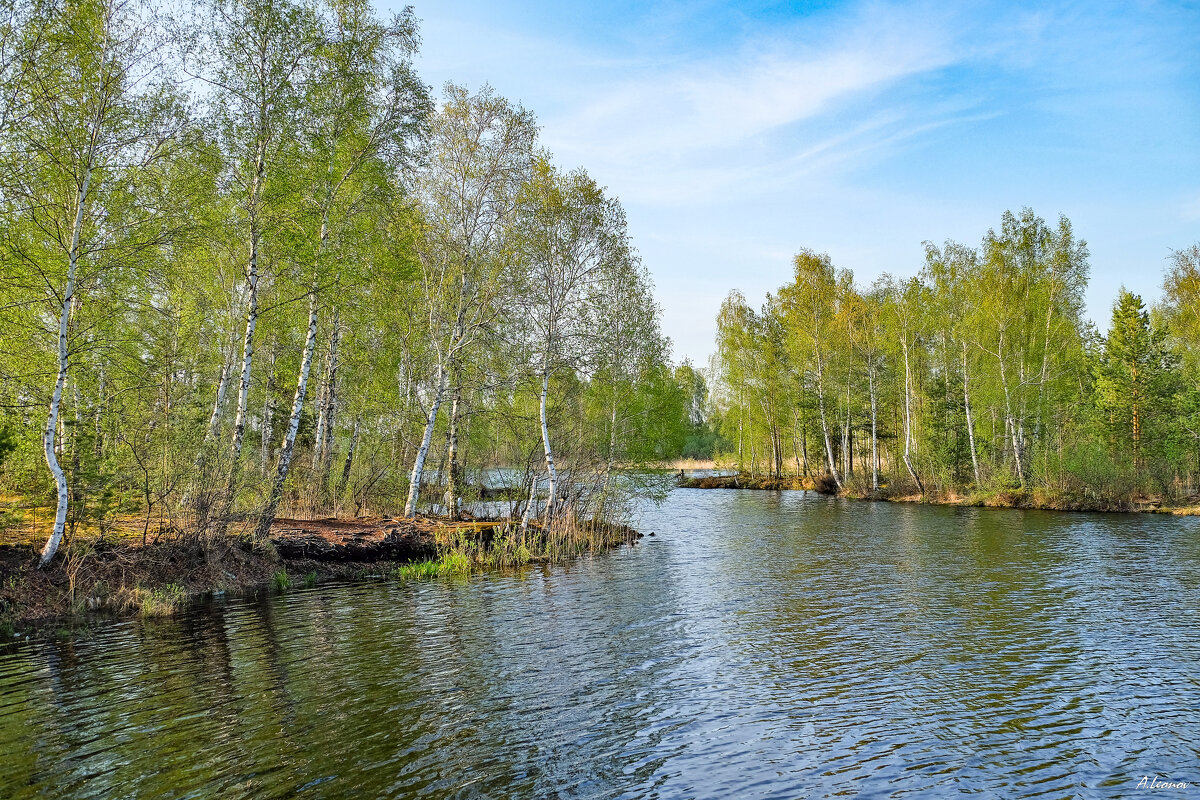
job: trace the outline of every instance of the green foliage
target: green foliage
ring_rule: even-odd
[[[1145,457],[1163,455],[1171,438],[1175,396],[1180,386],[1176,376],[1177,359],[1167,350],[1165,331],[1151,325],[1150,316],[1144,308],[1141,298],[1123,289],[1114,305],[1110,328],[1094,367],[1096,405],[1106,423],[1114,452],[1130,459],[1135,468],[1140,467]]]
[[[3,469],[6,459],[18,449],[17,434],[16,430],[6,422],[0,422],[0,469]]]
[[[1100,336],[1081,318],[1088,273],[1088,249],[1064,217],[1053,227],[1027,209],[1002,215],[1000,228],[988,231],[977,249],[951,241],[940,247],[927,243],[925,268],[913,278],[886,276],[864,290],[826,256],[805,249],[796,256],[794,278],[755,313],[740,293],[732,292],[719,313],[711,417],[728,440],[724,457],[748,472],[826,474],[865,494],[872,489],[876,453],[881,484],[896,493],[1054,491],[1117,508],[1145,493],[1180,500],[1193,490],[1200,472],[1200,383],[1181,364],[1200,365],[1200,245],[1175,253],[1167,276],[1164,306],[1151,315],[1134,294],[1121,292],[1107,336]]]
[[[420,38],[412,9],[384,19],[363,0],[209,0],[166,16],[142,1],[88,0],[67,5],[17,4],[5,28],[4,97],[0,115],[0,270],[0,488],[22,496],[21,507],[44,509],[58,498],[42,441],[58,376],[63,379],[49,449],[63,468],[69,529],[214,532],[239,521],[281,514],[398,513],[404,506],[417,447],[427,426],[431,444],[423,500],[441,500],[441,487],[455,481],[464,500],[474,499],[484,468],[502,465],[542,475],[539,377],[549,371],[548,430],[562,463],[563,515],[612,512],[619,491],[611,476],[623,467],[712,449],[699,373],[675,377],[648,273],[631,245],[621,204],[581,170],[562,172],[539,147],[534,115],[486,87],[474,93],[450,84],[437,108],[412,65]],[[185,73],[199,79],[196,97],[183,97],[175,78]],[[451,465],[445,444],[452,422],[461,445]],[[439,412],[428,417],[440,376],[446,380]],[[60,357],[57,323],[66,320],[65,350]],[[24,512],[4,509],[5,523]]]

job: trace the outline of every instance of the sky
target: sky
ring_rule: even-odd
[[[729,290],[740,289],[754,307],[791,278],[791,257],[803,247],[826,253],[865,286],[882,274],[913,275],[922,267],[924,241],[978,243],[1005,211],[1029,207],[1053,224],[1064,214],[1092,252],[1087,312],[1104,329],[1121,285],[1156,301],[1171,251],[1200,241],[1200,3],[1123,3],[645,2],[414,0],[423,35],[417,70],[437,90],[448,80],[476,89],[484,83],[537,114],[543,144],[564,168],[583,167],[626,207],[631,238],[653,277],[675,356],[704,366],[713,350],[716,313]]]

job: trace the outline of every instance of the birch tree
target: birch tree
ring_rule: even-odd
[[[549,432],[548,405],[551,376],[558,370],[586,371],[591,367],[593,326],[590,312],[602,292],[607,272],[615,271],[624,260],[627,246],[624,214],[619,204],[607,197],[582,169],[564,174],[555,169],[544,156],[535,161],[531,178],[521,193],[521,224],[522,254],[529,266],[528,289],[523,298],[533,336],[532,352],[540,382],[539,415],[549,494],[545,512],[547,523],[554,512],[558,487],[558,476]]]
[[[843,480],[838,471],[834,455],[826,402],[826,376],[833,321],[836,311],[835,303],[838,287],[838,274],[828,256],[803,249],[794,259],[794,281],[781,289],[779,295],[790,335],[789,341],[793,357],[797,362],[811,366],[815,376],[815,390],[828,470],[839,490],[843,488]]]
[[[281,171],[296,128],[305,81],[320,40],[314,8],[283,0],[216,0],[199,14],[188,34],[184,66],[209,84],[214,128],[228,159],[228,179],[235,188],[238,210],[236,223],[244,248],[244,326],[236,408],[228,454],[229,463],[220,523],[222,529],[232,509],[237,492],[240,461],[247,424],[256,332],[259,320],[264,238],[278,223],[279,203],[269,192],[276,170]],[[207,506],[198,509],[201,529],[207,524]],[[219,426],[222,405],[217,402],[215,415]]]
[[[161,221],[135,202],[138,187],[164,168],[167,141],[177,133],[179,120],[175,97],[165,79],[146,10],[119,0],[88,0],[45,9],[45,34],[59,44],[52,58],[43,58],[24,69],[18,86],[7,87],[24,115],[5,140],[23,156],[10,177],[9,196],[17,227],[7,239],[9,263],[42,285],[44,324],[54,343],[42,451],[56,486],[57,500],[53,528],[40,557],[43,565],[52,559],[64,535],[70,499],[68,481],[62,465],[61,416],[64,393],[76,362],[88,296],[103,287],[106,277],[129,265],[131,259],[163,238]]]
[[[311,229],[311,245],[302,251],[309,262],[308,323],[289,420],[281,447],[275,477],[256,531],[259,537],[266,537],[283,495],[307,394],[316,342],[323,286],[339,286],[341,260],[353,262],[362,243],[354,234],[359,218],[393,199],[393,179],[407,163],[428,110],[428,96],[410,67],[416,44],[416,31],[411,9],[386,24],[375,19],[369,5],[359,0],[335,0],[329,7],[314,57],[302,107],[301,141],[303,160],[311,164],[302,192]],[[319,449],[331,421],[336,382],[338,325],[334,322],[326,378],[326,398],[318,412],[320,430],[313,449]]]
[[[657,325],[662,312],[653,298],[653,286],[647,269],[631,248],[625,247],[616,261],[600,274],[601,285],[591,310],[591,342],[594,349],[591,389],[599,399],[602,439],[600,449],[603,454],[602,474],[595,514],[602,519],[611,516],[616,502],[612,490],[612,477],[618,461],[633,462],[638,461],[634,446],[638,428],[636,421],[641,409],[632,400],[640,378],[667,358],[670,346]]]
[[[978,350],[975,344],[974,319],[978,312],[973,294],[978,290],[973,286],[978,276],[978,255],[975,250],[955,242],[947,241],[942,249],[926,242],[926,260],[925,273],[930,280],[933,295],[938,301],[938,314],[946,335],[956,353],[961,374],[965,425],[975,486],[982,486],[982,476],[976,443],[974,421],[971,403],[971,377]]]
[[[424,221],[424,235],[418,246],[429,343],[434,356],[434,372],[427,396],[423,433],[416,451],[404,512],[407,517],[415,515],[427,458],[442,403],[450,386],[460,400],[463,359],[502,315],[510,312],[505,302],[515,284],[513,254],[509,244],[509,226],[514,217],[519,191],[530,174],[536,130],[532,114],[496,95],[488,86],[473,95],[460,86],[446,85],[444,105],[430,122],[427,162],[417,173],[416,191]],[[450,416],[451,446],[455,446],[459,408],[457,401]]]

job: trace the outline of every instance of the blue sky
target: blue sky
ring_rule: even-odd
[[[416,5],[424,40],[417,68],[435,88],[450,79],[474,88],[485,82],[538,114],[543,141],[564,167],[583,166],[625,204],[635,244],[654,277],[675,354],[704,365],[713,347],[715,313],[729,289],[740,288],[754,305],[790,278],[790,257],[803,246],[826,252],[865,285],[883,272],[911,275],[921,267],[923,241],[954,239],[975,245],[1005,210],[1029,206],[1051,222],[1064,213],[1091,247],[1090,314],[1105,328],[1114,294],[1122,284],[1154,301],[1170,251],[1200,241],[1200,5],[1145,3],[935,3],[517,2],[449,0]]]

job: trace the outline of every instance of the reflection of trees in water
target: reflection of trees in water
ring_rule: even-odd
[[[0,796],[28,792],[169,795],[192,789],[215,796],[289,796],[313,781],[315,795],[417,796],[686,795],[710,786],[732,795],[759,781],[786,794],[819,794],[885,783],[939,794],[953,780],[969,788],[1033,785],[1070,795],[1066,779],[1094,786],[1138,767],[1131,759],[1176,763],[1190,751],[1187,707],[1200,651],[1191,615],[1200,582],[1193,531],[1173,520],[858,503],[799,493],[677,493],[663,509],[648,511],[642,528],[664,534],[636,548],[558,567],[432,583],[359,583],[198,609],[177,619],[112,625],[93,637],[38,645],[0,664],[0,742],[6,753]],[[1146,575],[1147,558],[1164,569]],[[1181,613],[1162,613],[1174,598]]]

